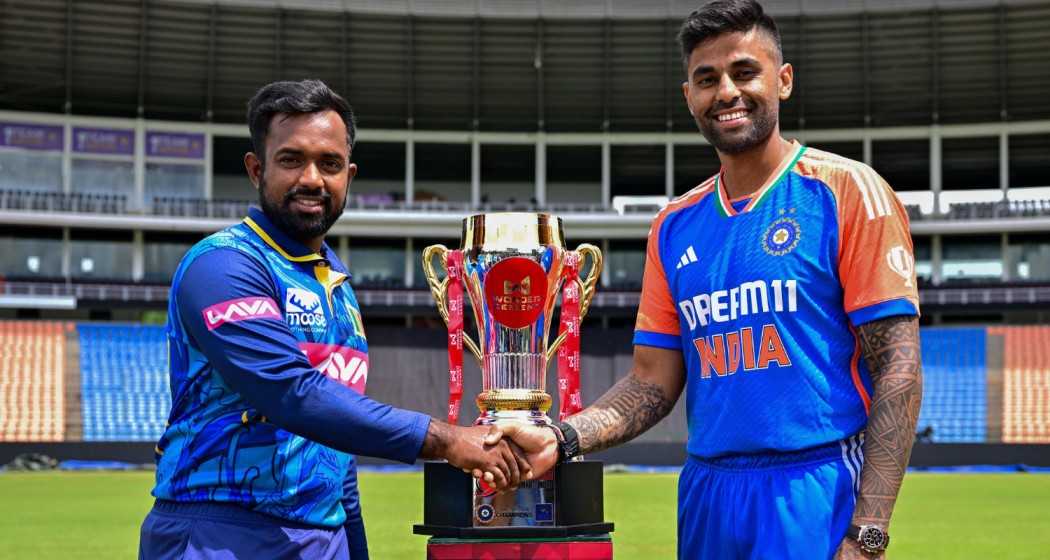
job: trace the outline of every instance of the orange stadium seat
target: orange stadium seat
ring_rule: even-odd
[[[989,332],[1004,336],[1003,407],[1003,441],[1007,443],[1050,443],[1050,326],[1020,326],[1016,327],[993,327]]]
[[[65,428],[64,390],[65,334],[72,324],[52,321],[0,321],[0,441],[63,441]]]

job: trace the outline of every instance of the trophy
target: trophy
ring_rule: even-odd
[[[478,361],[482,374],[482,391],[475,399],[480,414],[474,424],[521,422],[548,426],[552,399],[545,386],[548,363],[557,357],[560,416],[564,418],[582,409],[579,387],[579,326],[591,303],[602,266],[602,253],[594,245],[582,244],[574,251],[566,249],[560,218],[545,213],[492,213],[470,216],[463,221],[462,248],[453,251],[442,245],[431,245],[423,251],[424,272],[442,318],[449,328],[449,422],[457,423],[462,387],[462,350],[464,345]],[[469,538],[481,536],[564,536],[612,531],[612,524],[603,522],[601,462],[580,460],[561,464],[542,477],[524,482],[515,490],[500,494],[484,483],[442,462],[428,463],[424,466],[424,524],[415,526],[415,533]],[[469,300],[478,340],[474,341],[464,329],[465,292]],[[562,300],[559,330],[552,343],[549,339],[550,324],[559,292]],[[580,273],[587,258],[591,265],[582,279]],[[434,266],[436,259],[445,273],[442,279]]]

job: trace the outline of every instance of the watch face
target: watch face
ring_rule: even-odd
[[[886,533],[877,527],[868,526],[863,528],[858,539],[862,548],[872,551],[880,551],[885,549],[888,539]]]

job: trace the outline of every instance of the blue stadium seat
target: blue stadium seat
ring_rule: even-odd
[[[948,328],[928,327],[921,330],[921,346],[924,378],[923,401],[918,422],[918,430],[933,427],[932,441],[945,443],[983,443],[986,439],[987,400],[986,395],[986,330],[982,328]]]
[[[170,406],[167,369],[167,352],[164,328],[159,326],[78,324],[82,394],[83,436],[85,441],[156,441],[162,433]]]

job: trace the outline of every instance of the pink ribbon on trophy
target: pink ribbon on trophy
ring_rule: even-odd
[[[458,250],[449,252],[447,257],[448,291],[448,340],[449,386],[448,422],[457,425],[463,389],[463,332],[464,328],[463,307],[464,303],[462,282],[463,270],[463,252]]]
[[[560,331],[565,333],[565,339],[558,352],[559,421],[582,411],[582,400],[579,381],[580,367],[580,304],[581,292],[579,280],[580,254],[575,252],[568,252],[566,257],[562,298]]]

